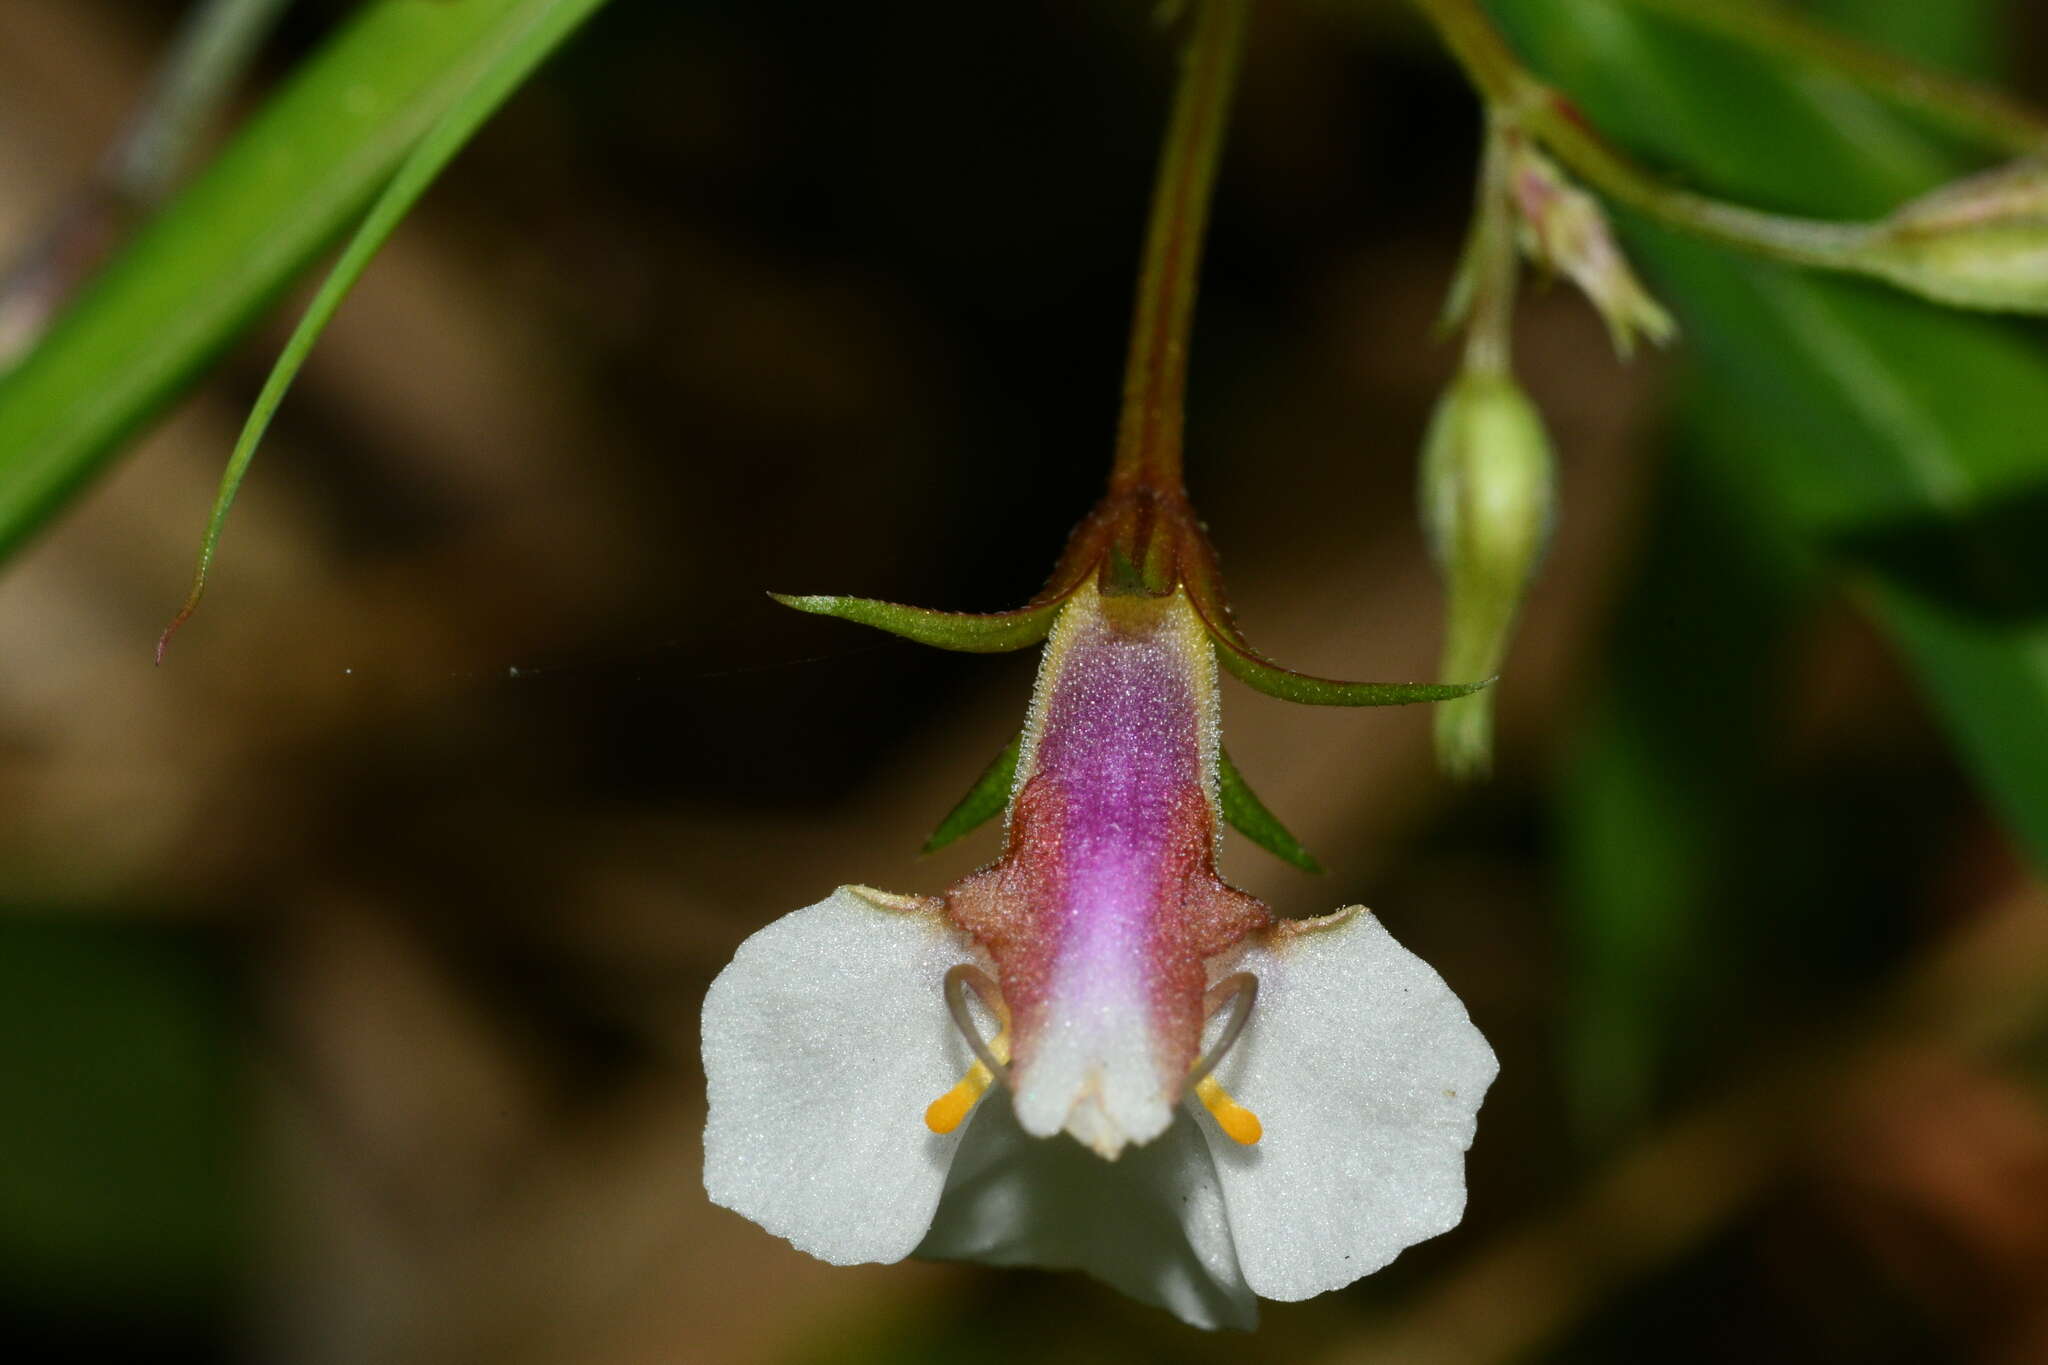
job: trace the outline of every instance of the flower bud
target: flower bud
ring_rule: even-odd
[[[1520,223],[1523,253],[1540,265],[1574,281],[1604,318],[1618,354],[1629,356],[1638,331],[1656,345],[1664,345],[1676,334],[1676,323],[1642,285],[1616,243],[1600,203],[1568,180],[1563,171],[1526,138],[1514,137],[1509,155],[1509,185]]]
[[[1909,290],[1950,305],[1989,310],[2037,313],[2048,312],[2048,160],[2027,159],[1948,184],[1906,204],[1873,227],[1857,255],[1862,269]]]
[[[1422,521],[1447,591],[1446,635],[1441,667],[1443,678],[1470,681],[1497,674],[1519,606],[1547,544],[1555,513],[1553,458],[1538,410],[1508,375],[1468,369],[1455,379],[1438,404],[1425,441],[1420,484]],[[1460,778],[1480,776],[1491,766],[1492,688],[1440,704],[1435,717],[1439,762]]]

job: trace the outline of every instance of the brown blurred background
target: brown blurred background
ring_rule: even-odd
[[[1562,287],[1525,305],[1520,362],[1560,448],[1565,516],[1506,678],[1498,780],[1467,792],[1434,776],[1422,710],[1318,714],[1232,688],[1228,742],[1262,796],[1331,869],[1310,880],[1234,840],[1226,870],[1287,914],[1364,900],[1459,990],[1504,1062],[1480,1129],[1467,1223],[1348,1293],[1269,1310],[1259,1338],[1207,1338],[1076,1277],[926,1265],[829,1269],[703,1199],[696,1015],[703,988],[745,934],[845,881],[933,891],[991,853],[989,833],[921,862],[914,850],[1021,718],[1033,661],[944,655],[776,609],[763,590],[844,591],[975,610],[1031,594],[1107,467],[1130,285],[1168,71],[1144,6],[618,2],[458,163],[352,296],[285,407],[233,519],[207,605],[156,670],[149,646],[181,594],[222,459],[283,333],[253,338],[0,580],[0,1348],[16,1359],[360,1363],[1245,1360],[2048,1360],[2048,1131],[2038,999],[2002,976],[2048,950],[2039,891],[1970,791],[1887,648],[1835,597],[1811,614],[1791,690],[1761,736],[1781,791],[1830,814],[1811,892],[1852,902],[1855,942],[1789,927],[1770,969],[1723,975],[1645,1111],[1592,1135],[1574,1117],[1561,1043],[1574,980],[1551,804],[1656,505],[1669,359],[1616,363],[1597,319]],[[1222,186],[1195,354],[1190,469],[1251,638],[1289,664],[1346,677],[1430,676],[1441,604],[1413,525],[1412,457],[1452,351],[1428,340],[1462,230],[1477,123],[1463,84],[1399,9],[1262,4]],[[149,0],[0,0],[0,254],[35,237],[117,132],[182,7]],[[266,54],[270,83],[348,6],[307,0]]]

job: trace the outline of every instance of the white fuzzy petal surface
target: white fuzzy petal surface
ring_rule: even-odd
[[[1338,1288],[1384,1266],[1406,1247],[1451,1229],[1460,1221],[1465,1203],[1464,1154],[1474,1138],[1476,1112],[1498,1069],[1494,1054],[1448,986],[1426,963],[1396,943],[1371,913],[1355,909],[1315,930],[1256,939],[1233,969],[1252,971],[1261,984],[1249,1027],[1217,1071],[1222,1083],[1263,1121],[1264,1137],[1252,1148],[1230,1142],[1205,1113],[1199,1120],[1214,1155],[1237,1255],[1251,1289],[1264,1298],[1295,1301]]]
[[[1068,1136],[1033,1137],[1020,1127],[1007,1097],[999,1091],[986,1097],[972,1118],[929,1235],[917,1254],[942,1259],[976,1260],[996,1265],[1083,1270],[1133,1298],[1167,1309],[1194,1326],[1250,1328],[1257,1324],[1256,1303],[1239,1269],[1214,1161],[1192,1114],[1179,1111],[1164,1134],[1144,1146],[1128,1147],[1116,1161],[1105,1161]]]
[[[941,990],[946,970],[973,957],[964,939],[934,912],[882,908],[843,887],[826,900],[778,919],[746,940],[705,996],[701,1031],[709,1097],[704,1178],[709,1197],[822,1260],[838,1264],[896,1261],[909,1254],[927,1232],[961,1134],[936,1135],[923,1124],[926,1107],[955,1083],[972,1059],[949,1018]]]

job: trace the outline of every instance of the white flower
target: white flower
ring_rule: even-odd
[[[1263,1137],[1248,1147],[1231,1140],[1201,1103],[1182,1102],[1164,1136],[1106,1163],[1078,1143],[1025,1135],[1001,1093],[949,1135],[927,1129],[924,1110],[973,1061],[941,995],[947,970],[984,960],[931,902],[842,888],[824,901],[776,921],[746,940],[706,997],[702,1030],[710,1098],[705,1175],[709,1196],[829,1263],[893,1262],[911,1254],[1082,1270],[1201,1327],[1253,1325],[1255,1297],[1295,1301],[1340,1287],[1389,1263],[1403,1248],[1454,1227],[1464,1211],[1463,1156],[1497,1062],[1450,988],[1362,909],[1277,928],[1247,944],[1221,974],[1250,970],[1260,983],[1247,1028],[1218,1068],[1218,1079],[1262,1119]]]
[[[709,1196],[821,1259],[842,1264],[931,1256],[1080,1269],[1200,1326],[1252,1326],[1256,1296],[1295,1301],[1345,1285],[1458,1222],[1464,1206],[1463,1159],[1496,1059],[1446,984],[1359,908],[1313,921],[1285,921],[1217,876],[1219,746],[1214,645],[1186,596],[1108,595],[1084,583],[1061,609],[1046,651],[1010,795],[1003,857],[934,898],[845,888],[749,937],[706,995],[702,1043],[709,1090],[705,1175]]]

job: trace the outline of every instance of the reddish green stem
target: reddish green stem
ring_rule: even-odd
[[[1182,493],[1182,446],[1188,353],[1199,267],[1212,193],[1251,0],[1200,0],[1182,55],[1182,67],[1156,183],[1127,364],[1123,407],[1111,484],[1116,491],[1142,486],[1176,499]]]

